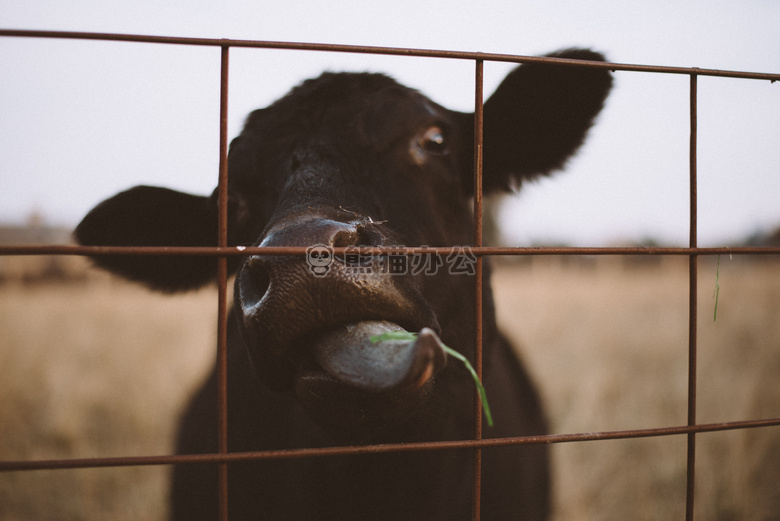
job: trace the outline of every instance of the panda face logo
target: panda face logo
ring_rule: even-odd
[[[306,253],[306,259],[310,270],[316,277],[324,277],[328,272],[333,261],[333,252],[332,248],[321,244],[317,244],[307,248]]]

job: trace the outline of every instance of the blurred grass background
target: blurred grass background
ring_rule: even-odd
[[[182,296],[161,296],[106,276],[88,276],[56,281],[7,280],[0,285],[0,458],[9,460],[171,454],[178,414],[215,359],[216,291],[213,287]],[[688,289],[687,258],[578,258],[546,257],[498,264],[493,282],[500,325],[519,347],[541,389],[554,434],[685,425],[687,410]],[[701,258],[699,270],[698,385],[698,419],[700,423],[780,417],[780,264],[775,260],[727,259],[721,258],[718,318],[713,322],[716,259]],[[686,436],[668,437],[553,445],[555,520],[683,519],[685,511]],[[0,472],[0,520],[165,519],[169,467]],[[780,520],[780,428],[697,434],[696,520]]]
[[[684,257],[646,258],[604,258],[586,264],[559,259],[535,260],[530,266],[497,270],[494,280],[499,322],[515,341],[522,343],[522,352],[542,389],[554,433],[605,431],[683,425],[687,423],[688,339],[688,260]],[[736,259],[721,258],[718,315],[714,322],[716,259],[700,258],[698,273],[698,376],[697,423],[707,423],[780,417],[780,265],[775,261]],[[556,520],[685,519],[686,436],[553,445]],[[780,520],[780,428],[697,434],[695,519],[706,520]]]

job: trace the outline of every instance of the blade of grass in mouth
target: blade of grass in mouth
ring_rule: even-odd
[[[460,353],[447,346],[442,343],[442,346],[446,354],[462,362],[471,375],[477,387],[481,400],[484,413],[489,426],[493,427],[493,422],[484,387],[471,363]],[[417,337],[416,333],[404,331],[387,331],[381,334],[370,337],[371,343],[376,343],[380,341],[396,340],[400,340],[404,341],[413,340]]]

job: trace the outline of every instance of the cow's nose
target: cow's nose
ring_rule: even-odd
[[[320,344],[319,339],[337,327],[369,321],[387,321],[409,331],[419,331],[424,327],[438,328],[438,323],[411,278],[396,275],[388,270],[387,259],[380,256],[348,255],[333,259],[332,248],[355,246],[383,246],[383,237],[373,222],[360,220],[345,222],[322,218],[303,217],[289,220],[272,227],[260,246],[304,246],[322,249],[309,255],[256,255],[247,259],[236,277],[236,310],[241,321],[241,330],[256,372],[274,389],[289,388],[296,373],[312,359],[314,346]]]
[[[300,220],[272,229],[261,243],[260,246],[307,246],[306,263],[310,275],[316,277],[328,277],[331,266],[336,260],[332,249],[338,247],[361,246],[375,246],[381,244],[381,237],[373,228],[373,223],[360,221],[344,222],[322,218]],[[301,275],[292,266],[301,266],[300,259],[292,259],[288,256],[255,255],[248,258],[242,271],[239,281],[239,288],[242,308],[248,309],[258,305],[268,293],[272,279],[276,279],[282,284],[288,282],[288,278]],[[350,262],[350,256],[344,258],[344,262]]]

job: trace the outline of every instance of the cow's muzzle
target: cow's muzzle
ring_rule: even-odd
[[[438,323],[409,275],[398,275],[387,269],[388,258],[337,256],[330,258],[332,248],[362,245],[372,246],[381,245],[384,239],[373,222],[361,220],[345,222],[309,215],[289,217],[273,227],[260,246],[313,246],[306,256],[256,255],[248,258],[237,275],[235,296],[241,329],[256,373],[270,388],[294,391],[305,404],[319,401],[322,397],[367,394],[390,396],[404,395],[424,387],[445,364],[445,355],[437,336]],[[384,331],[421,331],[415,340],[375,341]]]

